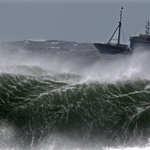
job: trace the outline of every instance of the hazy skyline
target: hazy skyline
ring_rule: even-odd
[[[51,39],[68,41],[85,42],[91,42],[89,43],[98,42],[107,42],[117,26],[119,21],[120,8],[123,7],[123,17],[122,19],[124,35],[127,43],[130,35],[137,35],[145,32],[143,25],[145,24],[146,20],[150,20],[150,2],[145,0],[146,1],[138,0],[140,1],[131,0],[133,1],[125,0],[117,0],[119,1],[114,0],[110,2],[109,0],[104,1],[100,0],[77,0],[79,1],[71,0],[70,1],[66,0],[48,0],[40,1],[34,0],[13,0],[4,0],[0,0],[0,42],[7,41],[29,40],[27,39],[36,40],[53,40]]]

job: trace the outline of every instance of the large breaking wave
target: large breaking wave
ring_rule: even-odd
[[[67,64],[66,60],[62,61],[57,60],[57,66],[54,62],[54,59],[48,61],[50,66],[56,66],[48,68],[43,59],[34,60],[35,64],[38,62],[38,65],[31,65],[29,61],[18,64],[18,62],[12,65],[0,65],[0,149],[4,150],[7,149],[24,150],[28,149],[49,150],[69,150],[114,149],[120,147],[126,148],[129,147],[142,147],[146,148],[149,146],[150,124],[150,91],[149,60],[148,62],[149,53],[137,53],[132,56],[114,57],[108,56],[90,65],[86,62],[84,65],[78,66],[78,63],[74,64]]]
[[[0,73],[0,115],[1,119],[0,123],[1,141],[0,139],[1,148],[10,145],[16,144],[20,147],[26,149],[36,147],[38,145],[51,143],[57,149],[65,149],[70,140],[76,143],[75,147],[89,148],[93,144],[102,147],[109,147],[121,145],[122,146],[129,146],[144,145],[148,143],[150,128],[150,121],[149,117],[150,113],[150,105],[149,101],[150,95],[150,81],[145,79],[140,79],[133,81],[128,80],[124,81],[118,81],[115,83],[102,83],[98,81],[83,81],[83,77],[67,73],[58,73],[46,74],[46,71],[38,67],[18,66],[15,67],[29,70],[34,74],[42,74],[40,75],[26,75],[6,73]]]

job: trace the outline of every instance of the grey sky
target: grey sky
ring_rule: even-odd
[[[119,19],[119,15],[121,6],[124,7],[123,12],[123,26],[124,36],[127,43],[130,35],[137,35],[140,33],[144,33],[144,29],[143,25],[145,24],[146,20],[150,20],[150,1],[139,0],[131,0],[133,1],[125,0],[104,0],[106,1],[98,0],[54,0],[36,0],[4,0],[0,0],[0,41],[11,41],[32,39],[33,40],[49,40],[53,39],[58,40],[72,41],[83,42],[91,42],[89,43],[98,42],[107,42],[118,24]]]

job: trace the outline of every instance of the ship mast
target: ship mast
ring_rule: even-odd
[[[144,25],[146,30],[145,29],[145,34],[148,35],[149,35],[150,28],[150,24],[148,20],[146,23],[146,25]]]
[[[118,38],[118,45],[120,45],[120,38],[121,30],[122,22],[121,24],[122,18],[122,11],[123,7],[121,7],[120,16],[119,26],[117,27],[119,27]]]
[[[120,15],[120,19],[119,24],[111,37],[107,44],[109,44],[111,41],[113,37],[118,29],[119,27],[118,38],[118,43],[116,44],[120,45],[120,38],[121,30],[122,22],[121,24],[122,18],[122,11],[123,7],[121,7]]]

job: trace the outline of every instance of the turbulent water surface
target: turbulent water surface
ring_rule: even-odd
[[[57,41],[21,41],[1,44],[0,53],[1,64],[0,65],[0,149],[5,150],[82,150],[118,150],[122,149],[129,150],[139,150],[150,149],[149,145],[150,131],[150,52],[146,51],[142,52],[138,50],[131,55],[103,55],[99,54],[92,44]]]

